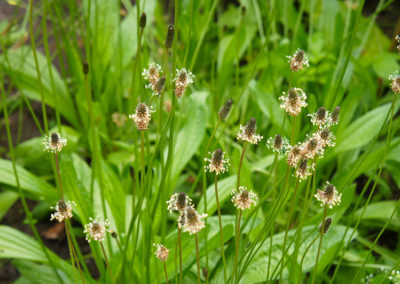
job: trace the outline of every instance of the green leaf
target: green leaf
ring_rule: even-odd
[[[396,207],[397,202],[395,201],[379,201],[381,202],[376,202],[369,205],[367,207],[362,217],[362,220],[379,220],[384,223],[385,222],[389,219]],[[400,216],[398,211],[394,216],[391,221],[391,224],[397,226],[395,227],[400,227]],[[361,208],[356,211],[355,219],[361,218],[361,214],[364,209],[365,208]]]
[[[20,183],[21,188],[24,190],[32,197],[40,199],[45,199],[51,202],[54,202],[58,200],[58,190],[43,180],[21,167],[17,165],[17,171]],[[13,166],[11,161],[0,159],[0,183],[6,184],[13,187],[17,187],[16,179],[13,170]]]
[[[225,202],[230,199],[232,190],[235,188],[236,180],[236,175],[223,179],[218,181],[218,195],[221,208]],[[217,205],[215,195],[215,185],[213,184],[207,188],[207,214],[210,215],[214,214],[217,210]],[[204,212],[204,196],[203,194],[197,207],[198,212]]]
[[[361,117],[356,120],[350,125],[342,132],[337,135],[337,146],[334,152],[339,153],[363,146],[370,142],[378,133],[387,115],[390,110],[391,104],[385,104],[370,111]]]
[[[0,62],[4,67],[5,71],[9,74],[11,78],[17,80],[15,83],[19,89],[23,91],[26,96],[36,101],[41,101],[41,91],[39,82],[37,75],[33,54],[30,48],[23,46],[17,49],[10,49],[8,52],[8,58],[11,70],[10,70],[4,55],[0,57]],[[43,88],[45,103],[54,108],[58,108],[61,114],[72,124],[77,127],[79,127],[78,119],[72,99],[64,82],[60,76],[57,70],[54,66],[51,67],[54,83],[54,90],[53,90],[46,58],[43,54],[37,52],[39,66]]]
[[[264,245],[259,251],[254,258],[244,274],[243,279],[246,279],[246,283],[258,283],[266,280],[266,274],[265,272],[268,265],[270,242],[270,238],[265,240]],[[319,269],[322,269],[327,262],[326,258],[331,258],[332,253],[340,242],[347,227],[340,225],[332,225],[328,232],[324,235],[320,255]],[[285,232],[282,232],[273,236],[272,256],[271,263],[271,271],[274,271],[280,260],[282,253],[282,248]],[[297,264],[300,265],[301,259],[306,249],[312,241],[319,233],[315,226],[304,227],[302,235],[303,237],[300,247]],[[319,239],[314,242],[304,259],[303,268],[302,266],[303,272],[310,271],[314,266],[319,243]],[[297,229],[289,231],[287,244],[290,244]],[[294,242],[289,249],[287,255],[293,254],[294,248]],[[283,277],[288,277],[288,271],[285,267]],[[352,230],[349,230],[345,239],[348,240]],[[279,269],[278,272],[274,274],[274,279],[279,276]]]
[[[208,92],[194,92],[190,97],[185,100],[185,104],[181,107],[187,115],[182,120],[184,124],[179,132],[177,136],[173,154],[173,165],[171,169],[173,178],[176,178],[197,151],[203,139],[205,133],[208,114],[206,104],[206,99],[208,95]]]
[[[4,191],[0,193],[0,220],[1,220],[11,207],[18,199],[19,198],[18,194],[12,191]]]

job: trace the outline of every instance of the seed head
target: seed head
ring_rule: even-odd
[[[302,108],[307,106],[307,105],[306,101],[307,97],[303,90],[299,88],[294,88],[290,89],[287,96],[282,96],[278,99],[282,101],[282,102],[280,106],[282,108],[290,115],[292,116],[296,116],[300,113]]]
[[[317,155],[321,156],[322,157],[324,153],[324,149],[321,144],[319,139],[316,137],[312,137],[308,139],[308,140],[301,144],[301,155],[306,158],[308,159],[312,159]]]
[[[317,194],[313,195],[315,196],[317,200],[321,202],[321,206],[327,205],[331,209],[335,206],[340,204],[342,194],[339,194],[335,186],[331,184],[327,181],[327,182],[323,190],[317,190]]]
[[[153,244],[154,247],[156,247],[156,251],[155,254],[158,259],[163,262],[167,261],[169,255],[169,251],[166,247],[161,244]]]
[[[313,136],[316,140],[317,139],[322,148],[329,147],[327,146],[331,147],[335,146],[335,139],[336,139],[332,132],[328,129],[330,128],[323,128],[314,133]]]
[[[240,186],[239,189],[234,189],[231,194],[232,195],[232,199],[231,200],[236,208],[241,210],[245,210],[250,208],[254,205],[256,205],[256,201],[258,198],[256,194],[252,191],[248,191],[246,187]]]
[[[338,124],[339,120],[340,108],[340,106],[336,106],[332,113],[331,118],[332,124],[334,125]]]
[[[325,107],[321,107],[316,111],[318,112],[311,114],[309,114],[307,115],[311,117],[311,121],[313,125],[316,125],[320,127],[324,126],[328,127],[332,125],[332,119],[329,113],[329,111],[327,111]]]
[[[287,138],[283,137],[280,137],[282,136],[278,134],[274,137],[271,137],[268,139],[266,144],[268,149],[272,149],[275,152],[281,154],[285,154],[291,147]]]
[[[299,181],[306,180],[308,176],[310,176],[315,169],[315,164],[313,163],[310,165],[308,165],[308,159],[304,159],[304,158],[300,160],[300,163],[295,173],[295,176],[301,180]]]
[[[290,69],[294,72],[305,69],[303,68],[309,66],[309,61],[304,51],[300,49],[296,49],[298,50],[292,56],[288,56],[286,57],[290,60],[287,61],[290,63]]]
[[[44,136],[42,144],[43,142],[45,149],[43,150],[51,152],[56,153],[62,150],[63,147],[66,146],[67,142],[67,139],[60,136],[61,135],[57,133],[53,133],[49,136]]]
[[[324,222],[324,223],[323,227],[322,224],[319,228],[320,233],[323,229],[323,233],[326,234],[328,231],[331,224],[332,220],[331,218],[327,218]]]
[[[217,149],[212,153],[211,158],[205,158],[204,160],[209,163],[204,168],[206,172],[209,171],[210,173],[215,172],[216,175],[219,175],[220,173],[224,173],[229,170],[228,169],[229,163],[229,159],[225,159],[225,154],[221,149]]]
[[[218,113],[218,115],[221,120],[225,120],[229,113],[231,109],[233,101],[232,100],[228,100],[222,107]]]
[[[146,13],[144,11],[141,15],[140,20],[140,25],[139,23],[140,28],[144,29],[146,25],[147,19]]]
[[[144,69],[142,73],[142,77],[143,76],[145,80],[149,81],[149,84],[145,87],[151,89],[155,92],[156,87],[157,89],[157,83],[159,82],[161,70],[161,66],[155,63],[150,63],[148,69]]]
[[[172,46],[174,35],[174,26],[172,25],[170,25],[167,32],[167,35],[165,43],[165,47],[168,49],[170,49]]]
[[[154,92],[153,91],[153,95],[159,95],[157,96],[162,95],[160,94],[164,91],[165,81],[166,83],[166,78],[165,76],[161,76],[163,77],[159,78],[154,87],[155,88],[152,88]]]
[[[172,195],[169,201],[167,201],[168,206],[167,209],[168,210],[172,213],[172,211],[177,211],[181,213],[185,211],[186,207],[191,206],[192,206],[192,201],[186,194],[182,192],[183,193],[176,193]]]
[[[301,157],[301,145],[296,145],[292,147],[288,153],[287,161],[289,166],[292,167],[296,167]]]
[[[108,229],[109,225],[110,225],[108,220],[100,221],[98,217],[94,218],[96,219],[90,218],[89,217],[90,223],[85,225],[84,228],[85,228],[84,232],[86,235],[86,240],[89,242],[93,240],[96,241],[103,241],[105,237],[105,234],[109,231]]]
[[[389,80],[391,80],[391,88],[394,94],[400,94],[400,76],[397,70],[395,73],[389,76]]]
[[[50,219],[51,221],[55,219],[59,222],[62,222],[67,219],[71,219],[73,216],[72,210],[72,206],[75,206],[75,202],[71,201],[64,202],[66,201],[62,200],[59,200],[56,205],[55,207],[51,207],[52,210],[53,208],[56,212],[52,214]]]
[[[84,74],[87,75],[89,72],[89,66],[87,62],[85,62],[84,64],[83,62],[82,69]]]
[[[205,223],[202,219],[206,218],[208,214],[198,214],[196,210],[191,206],[190,206],[186,208],[186,209],[179,217],[178,222],[178,226],[182,227],[183,225],[183,231],[185,232],[189,232],[190,235],[198,233],[199,231],[205,227]]]
[[[146,130],[148,127],[149,123],[151,119],[151,114],[155,111],[151,108],[153,107],[149,107],[144,103],[139,103],[136,108],[136,112],[134,114],[130,114],[129,117],[136,125],[137,129],[141,131]]]
[[[109,232],[114,239],[117,239],[118,238],[118,234],[113,230],[109,230]]]
[[[240,125],[240,130],[237,135],[237,139],[242,141],[246,141],[253,144],[258,144],[259,141],[262,140],[263,137],[257,134],[255,134],[256,128],[256,120],[257,119],[253,118],[244,126]]]
[[[181,68],[183,69],[176,69],[176,75],[174,79],[173,80],[175,83],[175,88],[174,92],[177,98],[181,98],[185,91],[188,86],[193,83],[194,76],[191,72],[191,71],[186,70],[186,68]]]

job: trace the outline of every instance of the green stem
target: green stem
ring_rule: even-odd
[[[306,255],[310,249],[311,247],[314,243],[320,236],[320,234],[317,234],[316,236],[311,242],[306,249],[301,259],[300,266],[300,272],[302,272],[302,269],[304,261]],[[300,279],[302,278],[299,278],[299,283],[301,282]]]
[[[68,244],[69,246],[71,258],[71,262],[73,263],[73,259],[75,259],[79,273],[83,283],[86,283],[82,270],[80,263],[73,244],[70,232],[70,223],[68,219],[67,219],[64,225],[65,225],[66,232]]]
[[[244,142],[244,143],[240,159],[239,164],[237,176],[237,184],[236,188],[239,189],[240,185],[240,174],[243,161],[244,157],[247,147],[247,142]]]
[[[222,258],[224,271],[224,279],[225,283],[227,283],[226,264],[225,256],[224,251],[224,244],[223,229],[221,213],[219,200],[218,193],[218,189],[217,185],[218,181],[217,174],[215,174],[215,182],[214,180],[215,186],[215,193],[217,205],[218,214],[220,230],[220,241]]]
[[[46,107],[43,84],[42,83],[41,74],[39,66],[37,54],[36,50],[34,34],[33,27],[33,0],[29,0],[29,29],[30,33],[31,45],[32,50],[34,59],[38,82],[39,82],[39,86],[41,99],[42,112],[44,128],[45,132],[48,133],[48,125]]]
[[[167,270],[165,262],[163,262],[163,265],[165,274],[166,284],[170,283],[169,282],[168,279]]]
[[[10,122],[8,114],[7,106],[7,102],[5,93],[3,77],[3,70],[0,66],[0,88],[2,96],[4,117],[5,122],[10,154],[12,162],[13,170],[18,191],[22,204],[24,210],[29,224],[34,235],[38,242],[40,247],[48,261],[59,283],[64,283],[56,268],[56,266],[49,254],[49,253],[44,244],[34,224],[33,218],[26,201],[25,196],[22,190],[19,177],[18,175],[12,138],[10,127]]]
[[[323,238],[325,229],[325,221],[327,213],[327,205],[325,205],[323,215],[322,222],[320,230],[320,240],[317,253],[314,270],[311,283],[313,284],[315,281],[317,273],[319,257],[322,245]]]
[[[100,242],[100,246],[103,253],[106,264],[109,272],[112,283],[115,283],[109,263],[104,247],[101,241]]]
[[[235,237],[235,248],[234,261],[232,273],[232,283],[234,282],[237,272],[238,255],[239,251],[240,232],[240,222],[242,214],[242,210],[238,209],[237,212],[236,216],[237,216],[236,220]]]
[[[286,249],[286,244],[289,230],[290,228],[292,216],[294,211],[295,203],[296,196],[300,181],[300,178],[297,178],[297,179],[294,191],[291,202],[287,224],[285,232],[283,244],[282,249],[282,264],[280,270],[280,281],[284,280],[283,279],[283,274],[284,264],[286,253],[285,247]]]
[[[183,270],[182,253],[181,236],[182,230],[181,232],[181,228],[178,227],[178,237],[179,253],[179,257],[180,273],[180,284],[184,283],[183,282]]]
[[[197,276],[198,282],[199,284],[201,283],[200,272],[200,263],[199,248],[199,244],[198,235],[196,232],[195,236],[196,250],[197,266]]]

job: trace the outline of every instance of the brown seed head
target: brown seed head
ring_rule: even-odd
[[[59,137],[57,133],[52,133],[51,136],[51,142],[54,146],[55,145],[59,143]]]
[[[324,225],[319,227],[319,231],[321,232],[323,228],[323,232],[325,235],[328,231],[331,224],[332,220],[331,218],[327,218],[324,222]]]
[[[295,106],[297,105],[298,99],[298,95],[295,88],[291,88],[288,93],[288,100],[290,104],[290,105]]]
[[[248,137],[252,137],[255,133],[256,129],[256,120],[255,118],[251,118],[251,120],[246,124],[245,129],[245,133]]]
[[[281,135],[277,134],[274,139],[274,146],[272,146],[276,149],[280,149],[282,146],[282,139]]]
[[[325,121],[326,117],[326,109],[325,107],[321,107],[317,110],[316,119],[319,121]]]
[[[216,165],[220,164],[222,162],[223,158],[223,153],[222,149],[218,149],[214,151],[212,158],[212,163],[214,163]]]
[[[332,115],[332,122],[333,124],[337,124],[339,120],[340,108],[340,106],[338,106],[333,110]]]
[[[226,119],[226,118],[228,115],[231,109],[232,104],[233,102],[232,100],[228,100],[222,107],[218,113],[219,118],[222,120]]]
[[[147,16],[145,12],[144,11],[141,15],[140,20],[140,25],[139,23],[141,29],[145,28],[147,20]]]
[[[57,202],[59,212],[61,212],[62,213],[67,211],[68,209],[68,207],[64,200],[59,200],[58,203]]]
[[[322,140],[326,141],[327,140],[330,138],[331,134],[330,130],[328,128],[324,128],[321,132],[320,136]]]
[[[113,230],[110,231],[112,237],[115,239],[117,239],[118,236],[117,233]]]
[[[166,77],[164,76],[162,76],[157,82],[155,86],[155,91],[157,94],[161,94],[163,91],[165,85]]]
[[[170,49],[172,46],[173,41],[174,37],[174,26],[172,25],[170,25],[168,29],[167,35],[165,43],[165,47],[168,49]]]
[[[147,107],[145,103],[141,103],[137,105],[136,110],[137,116],[140,118],[144,118],[147,114]]]
[[[183,211],[186,207],[187,205],[187,201],[186,194],[182,192],[178,195],[177,204],[178,211]]]
[[[88,63],[84,62],[86,63],[83,63],[82,68],[83,68],[83,72],[85,75],[89,73],[89,67]]]
[[[331,184],[330,183],[326,185],[325,192],[326,197],[331,198],[332,198],[332,197],[334,193],[335,187]]]
[[[305,54],[303,50],[299,49],[295,55],[295,61],[299,63],[303,63],[302,62],[304,58]]]

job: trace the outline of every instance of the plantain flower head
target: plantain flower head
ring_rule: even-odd
[[[188,86],[193,83],[194,75],[189,71],[185,69],[187,68],[183,68],[181,69],[176,69],[176,75],[174,79],[173,80],[175,83],[175,88],[174,92],[177,98],[181,98],[185,91]]]
[[[142,77],[150,83],[146,86],[146,88],[150,88],[154,90],[155,87],[160,78],[161,68],[161,66],[155,63],[150,63],[148,67],[148,69],[144,69],[142,73]]]
[[[280,137],[282,136],[278,134],[274,137],[270,137],[267,142],[267,148],[270,149],[279,154],[285,154],[289,149],[290,151],[291,147],[287,138],[284,137]]]
[[[76,206],[75,202],[71,201],[64,202],[66,201],[62,200],[59,200],[56,205],[55,207],[51,207],[52,210],[53,208],[56,212],[52,214],[50,219],[51,221],[55,219],[59,222],[62,222],[67,219],[71,219],[73,216],[72,210],[72,206]]]
[[[389,76],[389,80],[391,80],[391,88],[394,94],[400,94],[400,76],[397,70],[395,73]]]
[[[62,137],[60,134],[56,133],[52,133],[52,134],[43,138],[43,142],[45,149],[43,150],[48,151],[54,153],[56,153],[62,150],[63,147],[67,145],[67,139]]]
[[[297,49],[295,53],[292,55],[286,57],[289,59],[288,62],[290,65],[290,69],[294,72],[301,70],[305,69],[304,68],[309,66],[309,62],[308,58],[303,50],[299,49]]]
[[[321,202],[321,206],[327,205],[331,209],[335,206],[339,205],[341,201],[341,198],[342,194],[339,194],[335,186],[328,182],[327,182],[323,190],[318,189],[316,194],[314,195],[317,200]]]
[[[263,139],[263,136],[261,136],[255,133],[256,129],[256,120],[257,119],[253,118],[244,126],[240,125],[240,130],[237,135],[237,139],[242,141],[244,142],[246,141],[252,144],[258,144],[259,141]]]
[[[331,116],[325,107],[320,107],[316,112],[312,114],[309,114],[307,115],[311,117],[311,120],[312,124],[317,126],[320,127],[330,127],[332,124],[332,120]]]
[[[290,115],[292,116],[296,116],[300,113],[302,108],[307,106],[307,105],[306,101],[307,97],[303,90],[299,88],[292,88],[288,91],[288,95],[279,97],[279,98],[282,102],[280,106],[283,109]]]
[[[100,221],[98,217],[94,219],[90,217],[89,220],[91,221],[90,223],[85,225],[84,228],[84,232],[86,235],[86,240],[89,242],[93,240],[96,241],[103,241],[107,232],[109,231],[108,228],[110,224],[108,220]]]
[[[135,124],[138,130],[145,130],[147,129],[151,119],[151,114],[155,111],[151,108],[153,107],[149,107],[144,103],[139,103],[136,108],[136,112],[134,114],[130,114],[129,117]]]
[[[163,262],[167,261],[169,255],[169,251],[166,247],[161,244],[153,244],[154,247],[156,247],[156,251],[155,254],[158,259]]]
[[[178,211],[179,213],[183,213],[187,207],[193,206],[192,205],[192,201],[185,193],[181,192],[182,193],[176,193],[172,195],[169,201],[167,201],[168,206],[167,209],[168,210],[172,213],[172,211]]]
[[[305,158],[301,159],[298,167],[295,173],[295,176],[301,180],[306,180],[312,173],[315,169],[315,163],[313,163],[310,165],[308,165],[308,159],[303,159]]]
[[[216,175],[218,175],[227,171],[228,171],[229,161],[229,159],[225,159],[225,154],[221,149],[217,149],[212,153],[211,158],[212,159],[208,158],[203,159],[209,164],[204,167],[206,172],[209,171],[210,173],[215,172]]]
[[[195,234],[196,234],[202,229],[205,227],[205,223],[202,219],[206,218],[208,214],[199,214],[192,206],[188,206],[183,213],[179,216],[178,225],[181,229],[183,226],[183,231],[185,232],[189,232],[190,235]]]
[[[256,194],[252,191],[248,191],[246,187],[241,186],[237,189],[234,189],[231,194],[232,194],[232,198],[231,200],[236,208],[242,210],[250,209],[253,205],[256,205],[256,202],[258,198]]]

